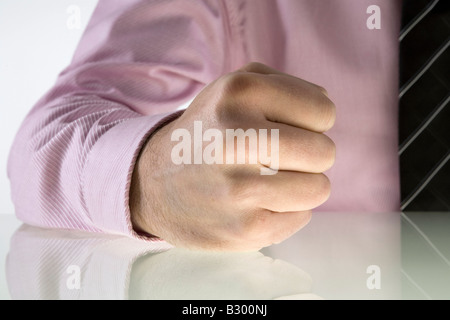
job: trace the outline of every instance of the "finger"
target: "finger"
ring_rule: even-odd
[[[267,224],[272,225],[272,236],[271,240],[272,244],[277,244],[292,236],[295,233],[307,225],[311,221],[312,215],[312,211],[302,211],[298,212],[271,212]]]
[[[260,163],[265,166],[276,170],[285,171],[293,171],[311,173],[321,173],[326,171],[331,168],[335,161],[336,149],[334,142],[324,134],[311,131],[279,123],[269,123],[267,126],[267,145],[263,146],[260,132],[259,159]],[[278,130],[278,141],[273,131],[273,130]],[[263,158],[262,154],[267,157]]]
[[[330,99],[314,86],[300,79],[278,75],[260,76],[265,78],[261,85],[261,91],[259,96],[256,100],[267,120],[282,123],[317,132],[324,132],[329,130],[334,124],[336,115],[335,106]]]
[[[297,78],[277,74],[241,73],[234,73],[228,75],[224,82],[227,93],[231,98],[228,102],[228,113],[232,116],[241,114],[243,110],[250,111],[254,114],[260,114],[270,121],[289,125],[317,132],[324,132],[329,130],[334,125],[336,114],[335,107],[331,100],[319,90],[316,86]]]
[[[322,204],[329,198],[331,189],[330,182],[326,176],[322,174],[317,174],[283,171],[279,171],[276,175],[266,176],[259,175],[256,171],[241,170],[227,173],[233,182],[233,189],[237,196],[242,198],[245,197],[245,206],[249,208],[254,207],[275,212],[288,212],[307,211],[317,207]]]
[[[250,186],[253,185],[253,197],[258,207],[275,212],[287,212],[306,211],[317,207],[325,202],[329,198],[330,192],[330,183],[327,177],[322,174],[315,174],[296,172],[281,171],[276,174],[271,176],[262,176],[254,177]]]
[[[269,167],[273,170],[305,172],[310,173],[321,173],[326,171],[331,168],[334,163],[336,154],[336,148],[334,142],[324,134],[311,131],[279,123],[274,123],[264,120],[263,123],[250,121],[236,129],[227,131],[224,146],[224,163],[247,164],[252,164],[261,169],[261,166]]]
[[[278,243],[279,243],[293,235],[296,232],[304,227],[310,222],[312,215],[311,211],[287,212],[273,212],[269,210],[258,210],[250,214],[252,216],[247,220],[249,221],[244,237],[246,241],[257,243],[263,247]]]
[[[264,64],[256,62],[251,62],[237,70],[237,72],[250,72],[269,75],[270,74],[282,75],[288,77],[290,77],[303,81],[308,84],[315,87],[321,91],[322,93],[328,97],[328,93],[326,89],[321,86],[318,85],[299,78],[272,68]]]

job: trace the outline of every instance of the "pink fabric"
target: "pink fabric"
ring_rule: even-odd
[[[327,89],[338,110],[336,126],[328,133],[338,145],[336,165],[328,173],[332,183],[332,197],[318,211],[395,211],[399,209],[399,193],[397,147],[397,42],[401,1],[383,0],[260,0],[256,1],[234,0],[191,0],[139,1],[100,0],[70,65],[60,75],[55,85],[35,106],[25,120],[15,140],[10,155],[8,169],[17,216],[32,225],[117,233],[138,237],[132,230],[128,202],[131,173],[138,153],[146,139],[154,129],[178,116],[177,107],[190,100],[208,83],[250,61],[258,61],[323,86]],[[366,27],[367,9],[371,4],[381,7],[381,30],[370,30]]]

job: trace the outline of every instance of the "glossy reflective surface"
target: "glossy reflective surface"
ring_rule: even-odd
[[[2,241],[3,262],[5,266],[6,287],[12,299],[450,299],[450,213],[417,213],[405,215],[398,213],[315,213],[309,225],[284,242],[264,249],[259,252],[232,253],[196,252],[171,247],[165,243],[146,243],[119,236],[95,234],[63,230],[47,230],[23,225],[19,227],[8,241]],[[14,216],[1,215],[2,231],[9,227],[17,228]]]

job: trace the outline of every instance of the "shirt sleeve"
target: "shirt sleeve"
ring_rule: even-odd
[[[222,74],[226,67],[227,43],[224,38],[224,24],[215,3],[208,1],[157,0],[147,1],[130,0],[124,1],[100,0],[69,66],[61,72],[53,88],[37,102],[24,121],[15,139],[9,156],[8,173],[16,215],[23,221],[34,226],[76,229],[91,231],[124,234],[134,237],[141,237],[133,231],[130,218],[129,201],[129,188],[134,165],[140,150],[154,130],[179,116],[183,112],[176,109],[191,99],[207,84]]]

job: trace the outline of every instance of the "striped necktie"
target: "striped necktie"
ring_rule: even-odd
[[[450,52],[450,0],[403,0],[403,10],[402,27],[400,35],[400,68],[399,145],[402,202],[401,207],[402,211],[450,211]]]

